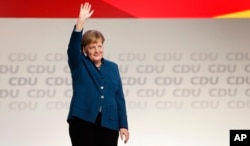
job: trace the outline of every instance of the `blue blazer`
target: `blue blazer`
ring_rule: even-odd
[[[72,82],[73,95],[71,100],[69,112],[67,122],[74,117],[80,118],[86,121],[94,123],[99,112],[101,107],[102,116],[101,125],[104,127],[115,130],[119,130],[121,128],[128,128],[126,108],[122,84],[117,64],[103,58],[102,63],[100,70],[93,64],[89,58],[81,53],[81,46],[82,32],[77,32],[73,30],[69,43],[67,52],[68,56],[68,64],[71,72]]]

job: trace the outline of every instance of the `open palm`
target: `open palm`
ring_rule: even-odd
[[[87,2],[85,3],[83,4],[85,5],[81,4],[80,10],[79,17],[83,19],[89,19],[87,18],[91,17],[92,13],[93,15],[94,10],[91,10],[91,5]]]

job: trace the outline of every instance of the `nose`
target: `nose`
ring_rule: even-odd
[[[98,47],[96,47],[94,48],[95,52],[98,52]]]

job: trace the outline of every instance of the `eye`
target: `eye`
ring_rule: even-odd
[[[96,47],[92,46],[91,46],[87,49],[92,50]]]

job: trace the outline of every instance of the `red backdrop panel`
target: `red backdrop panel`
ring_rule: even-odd
[[[198,0],[145,0],[104,0],[88,0],[92,5],[95,12],[93,18],[171,18],[182,17],[189,18],[187,17],[196,18],[198,17],[203,18],[210,18],[216,16],[227,14],[235,12],[249,10],[250,8],[250,0],[239,0],[235,1],[221,0],[223,1],[213,0],[204,1]],[[80,3],[85,2],[80,0],[44,0],[40,1],[28,0],[1,0],[0,7],[0,17],[8,17],[29,18],[33,17],[50,18],[69,18],[76,17],[78,14]]]

